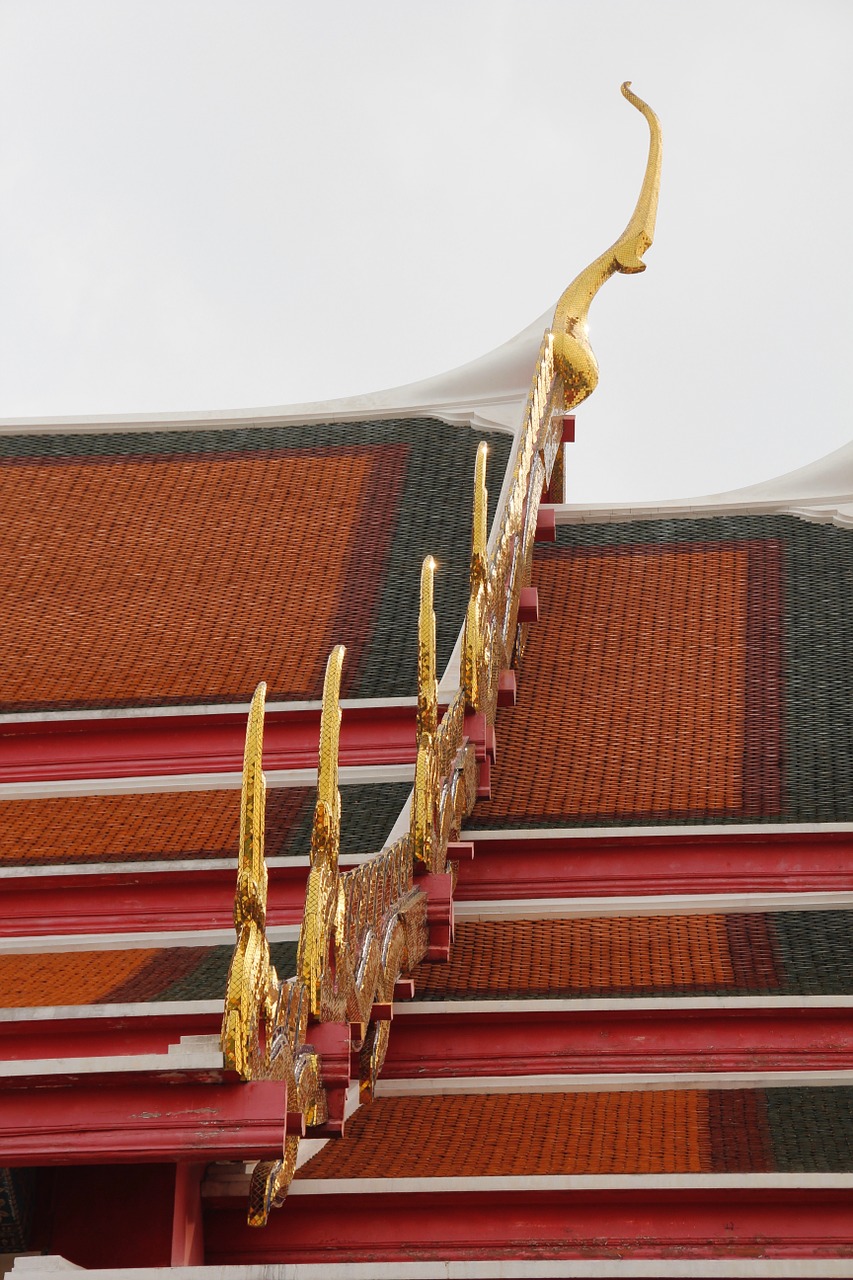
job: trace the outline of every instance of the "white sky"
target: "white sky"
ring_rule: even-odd
[[[819,457],[853,437],[846,361],[851,346],[853,110],[849,84],[853,7],[847,0],[721,0],[697,5],[681,0],[429,0],[327,0],[324,4],[223,0],[0,0],[0,249],[2,256],[0,415],[8,417],[234,408],[284,404],[379,389],[444,371],[494,348],[554,304],[568,281],[621,232],[637,196],[647,149],[647,125],[617,92],[626,78],[664,123],[664,171],[656,239],[643,276],[613,279],[592,306],[591,335],[602,381],[579,420],[579,442],[571,452],[570,497],[577,502],[684,496],[751,483]]]

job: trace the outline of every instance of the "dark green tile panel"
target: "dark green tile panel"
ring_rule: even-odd
[[[410,795],[413,786],[408,783],[341,785],[341,854],[374,853],[384,847],[388,836]],[[268,792],[266,853],[268,857],[305,855],[309,852],[316,793],[315,789],[300,789],[300,796],[283,823],[270,823],[270,801],[276,792]]]
[[[770,1088],[765,1091],[768,1118],[774,1157],[774,1169],[779,1172],[824,1172],[829,1173],[853,1171],[853,1087],[823,1087],[819,1088]]]
[[[228,972],[234,948],[229,945],[209,948],[196,968],[186,976],[165,987],[157,994],[150,997],[151,1001],[205,1000],[224,999]],[[270,944],[271,961],[281,979],[295,973],[297,942],[282,942]]]

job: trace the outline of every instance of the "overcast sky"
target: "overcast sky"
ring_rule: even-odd
[[[384,388],[444,371],[493,349],[553,305],[569,280],[620,233],[633,208],[645,163],[648,127],[617,91],[627,78],[663,120],[664,165],[657,233],[644,276],[614,278],[592,306],[590,335],[601,366],[601,385],[579,417],[579,442],[571,452],[570,494],[577,502],[684,496],[751,483],[817,458],[853,438],[850,408],[853,111],[849,78],[853,17],[850,0],[722,0],[696,5],[677,0],[429,0],[327,0],[324,4],[223,0],[0,0],[0,55],[2,307],[0,417],[238,408],[285,404]]]

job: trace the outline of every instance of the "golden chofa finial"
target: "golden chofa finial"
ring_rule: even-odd
[[[570,410],[591,394],[598,382],[598,365],[588,341],[588,312],[592,299],[604,283],[615,273],[633,274],[644,270],[643,254],[652,245],[659,194],[662,144],[660,122],[649,106],[631,91],[629,81],[620,86],[623,96],[646,117],[650,131],[649,154],[641,191],[633,214],[625,230],[616,242],[573,280],[560,299],[555,312],[553,326],[555,359],[565,387],[565,408]]]

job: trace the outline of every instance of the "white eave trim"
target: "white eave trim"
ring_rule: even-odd
[[[508,1017],[519,1014],[582,1014],[602,1012],[712,1011],[765,1009],[772,1010],[838,1009],[853,1010],[853,995],[749,996],[622,997],[608,998],[430,1001],[394,1002],[394,1017],[501,1015]],[[31,1006],[0,1009],[0,1023],[139,1018],[151,1019],[192,1017],[223,1013],[223,998],[214,1000],[182,1001],[161,1001],[70,1006]]]
[[[772,893],[647,895],[626,897],[543,898],[466,901],[454,903],[455,921],[478,922],[506,920],[555,920],[610,917],[723,914],[747,912],[809,911],[849,909],[853,904],[853,891],[817,891]]]
[[[566,1073],[434,1078],[380,1079],[376,1087],[376,1097],[411,1097],[485,1094],[650,1092],[676,1090],[714,1090],[795,1087],[848,1087],[853,1085],[853,1070],[803,1070],[775,1071],[758,1070],[750,1071],[696,1072]]]
[[[353,1179],[295,1179],[289,1191],[289,1197],[301,1195],[393,1194],[491,1192],[547,1192],[664,1190],[668,1191],[734,1189],[853,1189],[853,1173],[731,1173],[689,1174],[670,1173],[664,1174],[608,1175],[546,1175],[534,1176],[373,1178]]]
[[[571,827],[465,829],[461,838],[470,841],[507,841],[520,842],[550,839],[569,840],[606,839],[610,840],[667,837],[674,839],[702,837],[710,840],[733,835],[749,835],[771,839],[778,834],[805,835],[827,833],[853,834],[853,822],[833,822],[828,823],[743,823],[690,825]]]
[[[181,1267],[181,1280],[566,1280],[571,1277],[580,1280],[718,1280],[809,1280],[818,1275],[831,1279],[853,1276],[851,1259],[753,1258],[586,1259],[573,1257],[561,1259],[500,1259],[370,1262],[271,1263]],[[19,1255],[10,1274],[30,1280],[51,1280],[79,1269],[58,1256],[30,1257]],[[170,1268],[112,1269],[84,1271],[91,1280],[163,1280],[174,1273]]]
[[[205,773],[154,775],[108,778],[88,778],[0,783],[0,800],[22,800],[63,797],[221,790],[240,790],[243,775],[238,771]],[[339,786],[391,783],[412,784],[414,777],[414,763],[342,766],[339,770]],[[269,789],[316,787],[318,772],[316,767],[285,770],[264,770]]]
[[[15,955],[79,952],[98,952],[139,949],[164,949],[186,947],[234,946],[236,942],[234,927],[229,928],[183,931],[158,931],[131,933],[105,933],[70,935],[36,935],[0,938],[0,954]],[[269,925],[265,934],[270,943],[297,942],[301,924]]]

